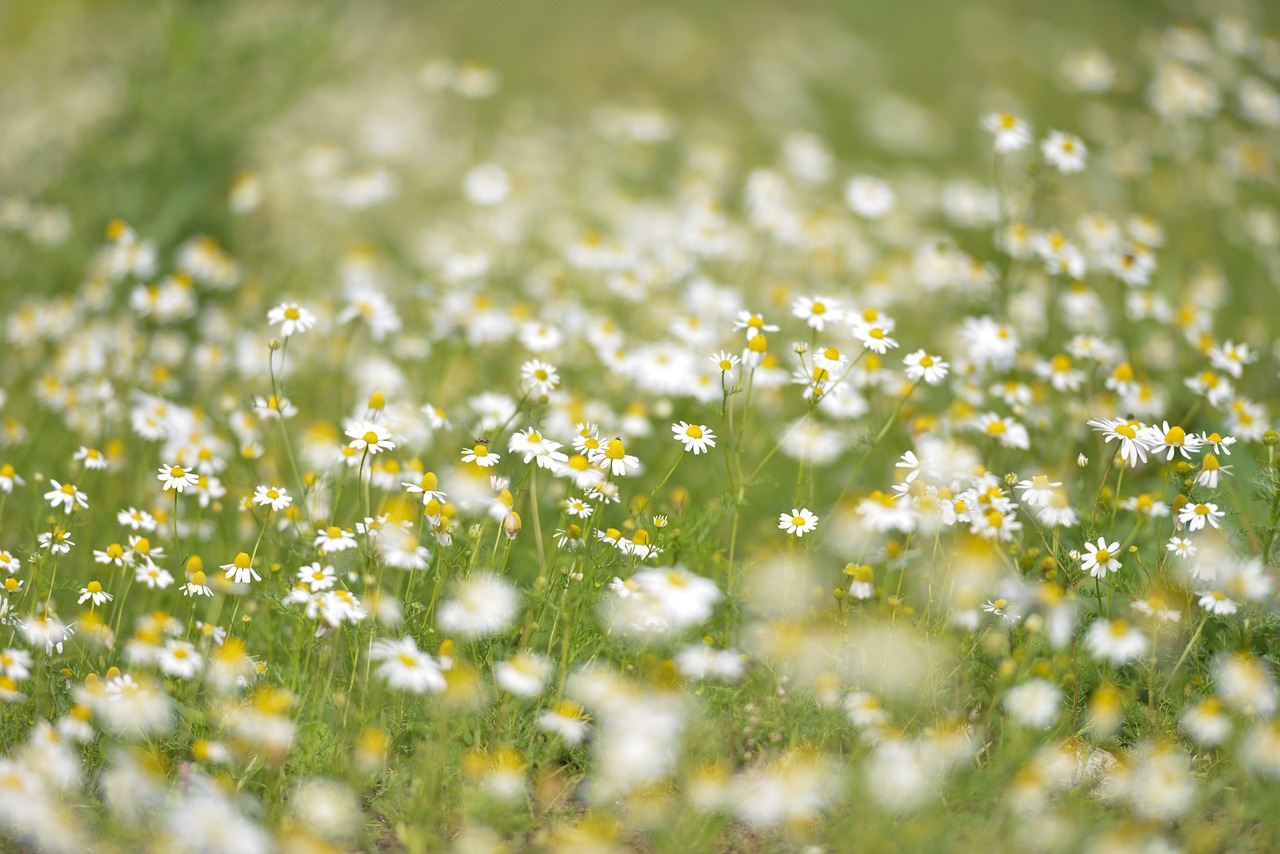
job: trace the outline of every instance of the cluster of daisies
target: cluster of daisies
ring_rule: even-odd
[[[113,220],[72,296],[26,295],[4,317],[6,372],[0,384],[0,829],[22,846],[61,853],[96,845],[218,852],[543,848],[565,851],[725,848],[839,850],[852,835],[931,850],[996,832],[1027,850],[1177,850],[1235,837],[1268,849],[1266,786],[1280,778],[1280,686],[1275,671],[1280,476],[1274,402],[1280,344],[1247,281],[1280,275],[1280,216],[1257,190],[1280,155],[1280,45],[1235,16],[1151,38],[1149,64],[1122,70],[1097,50],[1067,52],[1051,83],[1070,91],[1079,132],[1032,132],[1035,99],[970,108],[956,134],[977,155],[955,161],[968,177],[944,177],[920,154],[954,116],[890,98],[869,113],[883,164],[843,163],[828,140],[802,129],[775,139],[776,158],[754,163],[661,107],[602,102],[581,127],[533,116],[494,125],[471,102],[507,103],[494,68],[438,59],[421,68],[414,95],[336,102],[329,143],[282,120],[266,128],[226,201],[242,236],[164,244]],[[0,222],[42,245],[72,227],[57,210],[8,205]],[[243,235],[297,221],[322,233],[266,250]],[[772,36],[749,58],[799,92]],[[424,209],[415,187],[454,188]],[[373,220],[377,240],[348,245]]]

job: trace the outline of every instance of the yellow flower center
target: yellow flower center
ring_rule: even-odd
[[[687,427],[685,432],[688,437],[696,439],[703,437],[703,431],[701,427],[697,425],[691,425]]]
[[[605,451],[605,456],[610,459],[617,460],[623,459],[626,454],[625,448],[623,442],[619,439],[614,438],[608,442]]]

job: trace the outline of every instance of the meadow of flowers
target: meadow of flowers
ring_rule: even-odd
[[[1280,434],[1280,195],[1280,38],[1265,4],[1060,9],[1029,4],[934,4],[931,18],[830,4],[580,5],[498,8],[249,3],[31,5],[4,13],[0,194],[0,846],[44,852],[1183,851],[1280,850]]]

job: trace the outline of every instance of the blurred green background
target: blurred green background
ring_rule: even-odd
[[[1280,4],[1015,0],[995,2],[915,2],[815,0],[800,2],[561,0],[557,2],[260,2],[94,2],[9,0],[0,11],[0,194],[67,208],[71,218],[70,243],[32,269],[35,246],[9,234],[0,235],[0,287],[47,290],[71,288],[108,218],[120,216],[165,247],[195,233],[209,233],[238,255],[225,197],[237,172],[258,166],[284,116],[303,117],[333,91],[357,102],[398,86],[411,90],[419,66],[433,57],[485,61],[501,73],[502,96],[478,105],[467,126],[482,148],[485,129],[531,116],[584,127],[592,108],[604,99],[660,104],[702,135],[729,141],[744,159],[769,159],[783,131],[800,127],[823,135],[839,158],[926,158],[936,162],[986,163],[973,127],[982,109],[1034,99],[1037,128],[1068,122],[1077,106],[1054,87],[1057,60],[1069,48],[1098,47],[1122,64],[1145,53],[1166,26],[1238,10],[1273,26]],[[869,139],[866,118],[887,95],[925,109],[927,146],[895,146]],[[1121,74],[1115,98],[1140,103],[1141,84]]]

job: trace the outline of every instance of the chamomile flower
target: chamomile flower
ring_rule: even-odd
[[[523,364],[521,368],[521,375],[524,382],[531,390],[540,395],[548,395],[560,385],[560,378],[556,368],[548,363],[534,359]]]
[[[204,663],[204,659],[189,642],[170,638],[157,656],[156,663],[160,670],[167,675],[186,680],[194,678],[200,671]]]
[[[627,454],[625,446],[620,438],[614,438],[605,443],[604,447],[595,453],[595,464],[601,468],[607,470],[615,477],[622,477],[636,472],[639,468],[639,461],[637,457]]]
[[[1187,502],[1179,512],[1177,518],[1180,525],[1184,525],[1192,531],[1197,531],[1205,528],[1206,524],[1210,527],[1215,529],[1220,526],[1219,520],[1226,515],[1224,511],[1219,510],[1218,505],[1213,503],[1195,503]]]
[[[896,202],[896,196],[891,186],[882,179],[863,175],[850,179],[845,188],[845,200],[850,209],[856,214],[867,219],[878,219],[887,215],[893,208]]]
[[[397,445],[390,437],[390,433],[386,427],[373,421],[356,421],[348,425],[345,431],[346,436],[350,438],[349,447],[357,451],[365,451],[371,455],[394,449]]]
[[[1196,476],[1195,482],[1199,485],[1209,489],[1216,489],[1222,477],[1231,473],[1231,465],[1223,466],[1216,455],[1212,453],[1205,453],[1201,460],[1200,470]]]
[[[25,480],[16,474],[16,471],[10,463],[0,464],[0,491],[6,494],[10,494],[16,486],[20,486],[25,485]]]
[[[1180,453],[1185,459],[1190,459],[1192,454],[1199,450],[1202,443],[1197,434],[1187,434],[1179,425],[1170,426],[1166,420],[1159,428],[1153,425],[1143,428],[1143,437],[1146,445],[1153,455],[1166,453],[1166,460],[1172,460],[1175,455]]]
[[[55,554],[67,554],[76,543],[70,539],[70,532],[57,527],[52,531],[39,534],[37,539],[40,547],[46,549]]]
[[[907,378],[914,382],[922,381],[929,385],[937,385],[943,381],[947,375],[949,368],[949,363],[936,356],[927,354],[925,350],[921,349],[907,355],[903,361]]]
[[[897,341],[889,336],[888,332],[883,325],[876,323],[866,323],[860,319],[852,325],[853,336],[867,349],[881,356],[889,350],[899,346]]]
[[[370,659],[380,662],[376,672],[392,689],[403,690],[416,694],[437,693],[445,690],[448,684],[439,662],[430,655],[419,650],[413,638],[405,637],[397,640],[382,639],[375,642],[370,647]]]
[[[1230,447],[1235,444],[1237,440],[1231,436],[1223,436],[1216,432],[1207,433],[1202,432],[1199,436],[1201,444],[1210,446],[1213,453],[1229,456],[1231,455]]]
[[[1087,423],[1102,434],[1105,442],[1118,441],[1120,457],[1132,467],[1146,462],[1149,449],[1148,443],[1149,435],[1145,426],[1133,420],[1102,419],[1091,419]]]
[[[1085,638],[1086,647],[1094,658],[1107,661],[1117,665],[1126,663],[1145,654],[1150,649],[1150,642],[1143,633],[1122,619],[1113,621],[1098,618],[1090,627]]]
[[[792,312],[795,317],[806,322],[811,327],[819,332],[824,331],[828,322],[836,322],[841,318],[839,302],[829,297],[823,296],[800,296],[792,303]],[[755,339],[749,339],[749,345]]]
[[[313,542],[314,546],[323,554],[330,554],[356,548],[358,544],[352,532],[337,526],[330,525],[319,530]]]
[[[191,573],[190,581],[178,588],[183,595],[188,597],[197,596],[212,596],[213,592],[207,583],[207,578],[204,572],[200,570]]]
[[[1200,593],[1198,603],[1200,607],[1213,614],[1223,616],[1234,614],[1239,610],[1239,603],[1231,599],[1221,590],[1211,590]]]
[[[133,580],[140,584],[145,584],[149,590],[166,590],[173,581],[173,574],[164,568],[153,563],[147,563],[133,570]]]
[[[133,564],[133,552],[119,543],[112,543],[105,549],[92,551],[96,563],[113,565],[117,567],[122,567]]]
[[[88,507],[88,496],[71,483],[63,484],[56,480],[51,479],[50,483],[53,488],[44,494],[45,500],[49,501],[53,509],[63,508],[68,515],[77,507],[83,509]]]
[[[1064,173],[1075,173],[1084,170],[1087,154],[1087,148],[1082,140],[1074,135],[1054,130],[1041,142],[1041,152],[1046,162]]]
[[[779,529],[800,538],[816,529],[819,517],[806,508],[795,508],[789,513],[783,513],[779,515]]]
[[[682,443],[686,452],[691,452],[696,455],[706,452],[715,445],[715,436],[711,429],[704,425],[690,424],[680,420],[670,426],[676,440]]]
[[[461,453],[461,460],[465,463],[472,463],[482,468],[487,468],[497,465],[501,459],[501,455],[490,449],[487,442],[481,441],[469,448],[462,448]]]
[[[95,470],[104,470],[109,467],[109,463],[106,457],[97,449],[81,446],[73,457],[73,461],[82,462],[86,469]]]
[[[762,315],[743,310],[738,312],[734,325],[734,330],[744,330],[748,341],[756,335],[766,332],[775,332],[780,330],[779,326],[766,323]],[[712,361],[722,365],[726,355],[736,363],[736,358],[722,352],[712,357]],[[721,370],[728,370],[722,366]]]
[[[235,557],[232,562],[221,566],[226,578],[234,583],[245,584],[251,581],[260,581],[261,577],[257,571],[253,569],[250,555],[245,552],[240,552]]]
[[[161,482],[163,491],[174,491],[181,494],[189,487],[195,486],[199,481],[199,477],[195,472],[177,465],[162,465],[158,471],[158,478]]]
[[[292,499],[285,488],[265,485],[259,485],[255,490],[252,500],[255,505],[262,506],[269,506],[272,511],[279,512],[284,510],[291,505]]]
[[[994,148],[997,153],[1007,153],[1019,150],[1026,147],[1031,141],[1030,129],[1025,121],[1011,113],[990,113],[983,118],[982,127],[994,136]]]
[[[93,605],[98,606],[110,601],[114,598],[112,595],[104,590],[102,584],[96,580],[92,580],[85,587],[81,588],[79,597],[77,601],[80,605],[87,601],[91,601]]]
[[[308,310],[293,302],[285,302],[271,309],[268,313],[268,324],[274,326],[281,325],[280,333],[283,338],[288,338],[297,333],[306,331],[314,326],[317,318]]]
[[[736,367],[740,364],[741,360],[739,356],[723,351],[710,355],[710,360],[721,373],[727,378],[732,378]]]
[[[150,513],[131,507],[126,510],[122,510],[117,513],[117,522],[136,531],[140,530],[148,532],[155,532],[157,525],[155,519]]]
[[[1119,542],[1107,543],[1104,537],[1099,537],[1096,543],[1088,542],[1084,545],[1085,553],[1081,558],[1081,568],[1087,571],[1095,578],[1105,578],[1108,573],[1116,573],[1123,567],[1118,557],[1120,546]]]
[[[1015,487],[1019,492],[1021,500],[1031,507],[1041,507],[1048,506],[1057,488],[1061,487],[1063,483],[1050,481],[1049,477],[1041,474],[1018,482]]]

